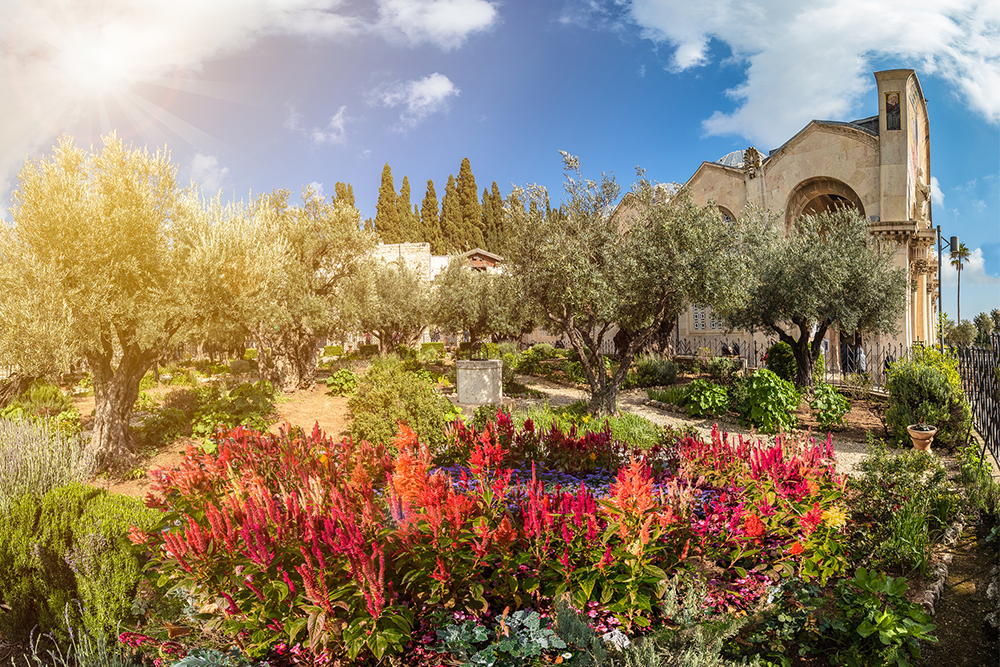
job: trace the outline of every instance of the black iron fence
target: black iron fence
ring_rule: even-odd
[[[983,440],[983,453],[988,448],[995,460],[1000,464],[1000,334],[992,333],[988,345],[958,348],[959,369],[964,389],[972,410],[974,426]]]

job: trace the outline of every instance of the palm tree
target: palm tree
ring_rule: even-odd
[[[951,253],[951,264],[956,268],[958,276],[957,287],[957,313],[956,322],[961,324],[960,309],[960,278],[963,264],[968,261],[970,255],[970,251],[964,243],[959,243],[958,248],[952,248]]]

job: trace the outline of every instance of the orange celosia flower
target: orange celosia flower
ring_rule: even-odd
[[[797,541],[789,548],[788,552],[792,555],[798,555],[804,552],[803,546]]]
[[[655,503],[652,492],[653,486],[650,468],[641,461],[632,456],[629,466],[620,470],[617,479],[613,481],[610,490],[612,504],[621,511],[630,513],[641,514],[653,507]]]
[[[394,474],[392,478],[392,483],[394,494],[406,503],[411,504],[416,502],[427,481],[427,465],[418,454],[409,449],[402,449],[396,457]]]
[[[747,536],[753,538],[759,538],[765,533],[766,528],[763,522],[754,514],[748,514],[744,516],[744,529]]]

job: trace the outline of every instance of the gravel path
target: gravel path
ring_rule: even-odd
[[[646,389],[634,389],[620,392],[618,401],[620,410],[643,417],[658,425],[678,427],[692,426],[704,436],[710,437],[713,426],[717,424],[719,429],[727,433],[750,435],[750,429],[742,426],[728,414],[721,417],[701,420],[690,417],[686,414],[673,412],[648,405]],[[518,399],[517,404],[524,406],[546,402],[553,406],[562,406],[581,400],[588,401],[590,394],[587,390],[560,385],[532,376],[518,376],[517,381],[530,388],[545,394],[546,399]],[[837,461],[836,468],[840,474],[853,474],[855,467],[866,455],[865,442],[848,439],[832,433],[832,440]],[[760,435],[766,440],[774,436]]]

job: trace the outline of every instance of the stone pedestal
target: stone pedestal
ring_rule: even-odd
[[[456,362],[457,372],[457,399],[459,404],[477,405],[502,402],[502,361],[497,359],[492,360],[473,360]]]

